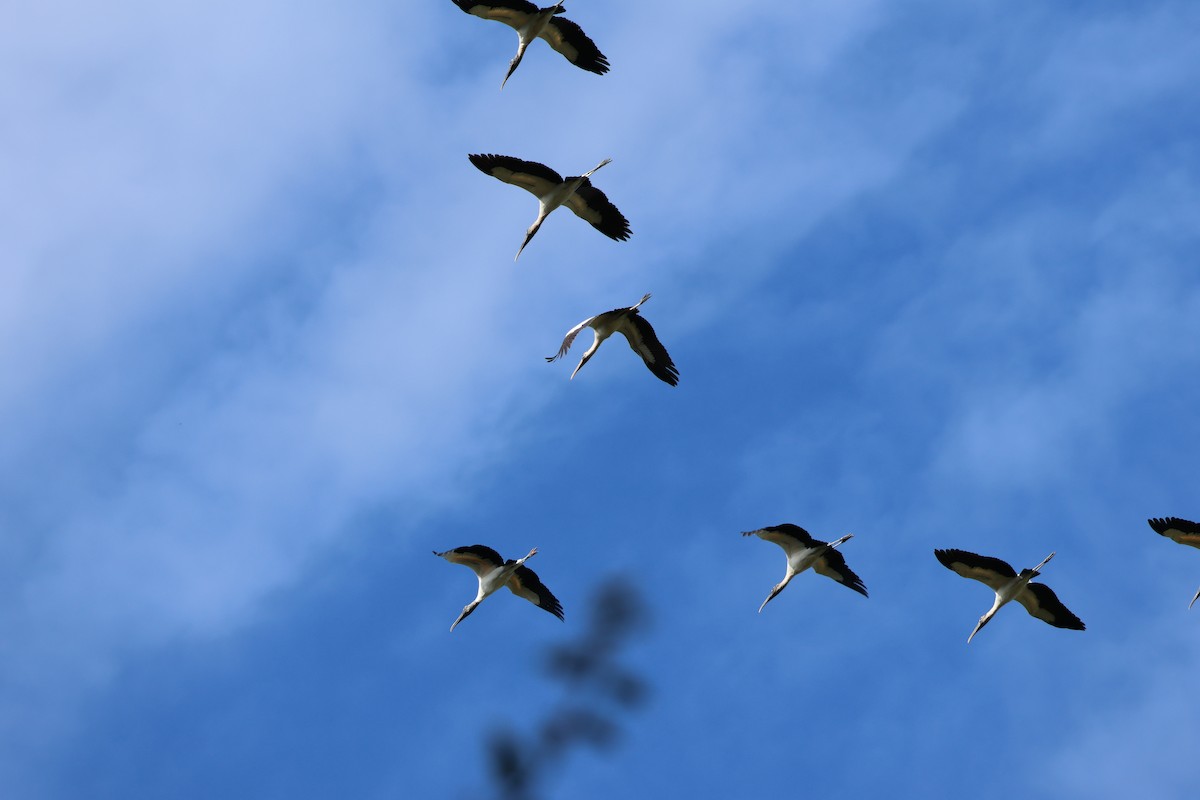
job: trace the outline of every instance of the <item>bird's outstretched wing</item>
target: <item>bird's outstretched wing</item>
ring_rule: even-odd
[[[514,594],[531,602],[562,620],[564,619],[563,609],[559,601],[542,582],[534,571],[522,564],[507,581],[507,586]]]
[[[1085,630],[1085,625],[1077,616],[1065,607],[1050,587],[1042,583],[1031,582],[1014,598],[1027,610],[1030,615],[1056,627],[1077,630]]]
[[[569,350],[575,339],[580,332],[594,321],[597,317],[593,316],[583,321],[568,331],[557,353],[550,357],[546,357],[546,362],[552,362],[564,356]]]
[[[576,66],[587,71],[602,75],[608,72],[610,67],[608,60],[591,39],[583,31],[577,23],[560,16],[556,16],[550,20],[539,35],[555,50]]]
[[[493,570],[502,566],[506,563],[498,552],[486,546],[478,545],[465,546],[442,552],[434,551],[434,554],[456,564],[467,566],[473,570],[478,576],[483,577]]]
[[[630,346],[642,359],[655,376],[672,386],[676,386],[679,381],[679,372],[666,350],[657,337],[650,323],[635,310],[623,318],[617,330],[624,335]]]
[[[631,235],[631,229],[628,221],[602,191],[592,185],[589,178],[584,178],[581,186],[563,202],[575,214],[586,221],[606,236],[618,241],[627,241]],[[572,181],[576,177],[569,177],[565,180]]]
[[[1200,548],[1200,524],[1184,519],[1173,517],[1167,518],[1154,518],[1147,520],[1150,527],[1158,533],[1178,543]]]
[[[539,10],[537,6],[526,0],[454,0],[455,4],[466,13],[485,19],[502,22],[517,30],[526,23],[532,15],[536,15]]]
[[[849,568],[842,553],[835,549],[831,548],[817,558],[813,564],[814,571],[832,579],[867,597],[868,593],[862,579]]]
[[[811,548],[823,543],[816,541],[805,529],[793,524],[786,523],[774,526],[768,526],[761,529],[744,532],[743,536],[756,535],[765,540],[775,543],[780,546],[786,551],[790,552],[795,549],[804,549]]]
[[[540,198],[563,182],[562,177],[554,170],[543,164],[508,156],[492,154],[469,154],[468,158],[479,170],[500,180],[527,190]]]
[[[997,558],[985,556],[957,549],[935,549],[935,555],[942,564],[963,577],[980,581],[996,591],[1017,575],[1011,565]]]

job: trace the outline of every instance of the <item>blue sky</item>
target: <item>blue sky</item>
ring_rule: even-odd
[[[511,30],[464,15],[450,3],[118,2],[105,8],[51,0],[10,9],[0,39],[0,241],[0,414],[0,796],[26,798],[477,797],[487,785],[483,739],[497,725],[530,731],[563,695],[542,673],[538,654],[577,635],[595,586],[620,573],[640,587],[654,623],[625,656],[652,689],[612,753],[574,755],[547,785],[548,797],[764,797],[802,789],[826,797],[1182,797],[1194,794],[1200,718],[1187,687],[1199,663],[1199,556],[1153,534],[1147,516],[1198,517],[1199,374],[1200,8],[1186,1],[1046,3],[851,0],[713,5],[578,0],[566,6],[614,65],[604,78],[577,71],[538,42],[502,93],[497,89],[516,42]],[[511,258],[536,211],[532,197],[478,174],[469,152],[514,154],[574,175],[612,156],[595,181],[631,220],[633,239],[616,244],[564,212],[552,216],[515,266]],[[1010,607],[967,648],[965,637],[992,597],[935,562],[933,547],[964,547],[1029,567],[1056,550],[1044,579],[1089,626],[1085,633],[1055,630]],[[654,292],[643,309],[681,370],[676,390],[654,379],[618,339],[568,383],[572,363],[544,363],[576,321]],[[451,635],[446,629],[475,590],[473,575],[428,553],[479,541],[513,557],[539,547],[531,565],[564,603],[566,625],[507,595],[491,599]],[[826,540],[853,531],[843,551],[871,598],[803,574],[760,615],[754,611],[784,570],[782,551],[738,532],[789,520]]]

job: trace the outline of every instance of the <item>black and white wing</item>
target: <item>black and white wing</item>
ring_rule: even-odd
[[[935,555],[942,564],[963,577],[980,581],[996,591],[1018,575],[1011,565],[997,558],[985,556],[957,549],[935,549]]]
[[[765,540],[775,543],[783,548],[789,554],[795,550],[810,549],[824,543],[816,541],[805,529],[793,524],[785,523],[777,526],[769,526],[757,530],[745,532],[741,535],[746,536],[756,535]]]
[[[531,17],[537,14],[539,10],[537,6],[526,0],[454,0],[455,4],[466,13],[485,19],[502,22],[517,30],[527,23]]]
[[[547,194],[563,182],[562,178],[557,172],[543,164],[508,156],[492,154],[469,154],[468,158],[479,170],[506,183],[525,189],[540,198]]]
[[[617,330],[622,333],[635,353],[639,355],[653,374],[661,380],[675,387],[679,381],[679,373],[670,356],[657,337],[651,325],[635,308],[631,313],[624,316]]]
[[[1027,610],[1030,615],[1056,627],[1075,630],[1085,630],[1085,624],[1061,603],[1052,589],[1041,583],[1031,582],[1014,598]]]
[[[602,191],[591,184],[590,178],[584,178],[579,188],[565,200],[564,205],[579,217],[607,236],[618,241],[627,241],[631,235],[631,229],[628,221]],[[576,177],[568,177],[569,182]]]
[[[813,562],[813,570],[819,574],[826,576],[864,596],[868,596],[867,590],[861,578],[850,569],[840,551],[830,548]]]
[[[442,552],[434,551],[434,554],[456,564],[468,566],[481,578],[498,568],[503,566],[506,562],[495,550],[486,546],[478,545],[465,546]]]
[[[579,333],[596,319],[596,315],[583,321],[568,331],[558,351],[554,356],[546,357],[546,362],[552,362],[564,356],[568,351]]]
[[[554,16],[539,35],[556,51],[577,67],[596,74],[602,75],[608,72],[610,67],[608,60],[595,44],[576,23],[560,16]],[[455,0],[461,4],[468,0]]]
[[[531,602],[562,620],[564,616],[561,603],[542,582],[534,571],[522,564],[508,580],[507,586],[514,594]]]
[[[1158,533],[1178,543],[1200,548],[1200,524],[1185,519],[1170,517],[1168,518],[1154,518],[1147,520],[1150,527]]]

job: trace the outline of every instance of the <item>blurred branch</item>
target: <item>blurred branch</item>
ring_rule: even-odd
[[[647,625],[647,611],[636,588],[623,578],[609,579],[598,589],[592,603],[587,627],[579,640],[550,648],[543,665],[551,677],[564,683],[569,690],[570,702],[553,711],[541,722],[536,735],[526,738],[509,730],[493,731],[488,744],[490,766],[498,795],[506,800],[531,800],[548,771],[565,759],[570,751],[580,745],[603,751],[613,748],[620,736],[621,726],[613,716],[614,706],[629,711],[643,703],[648,695],[648,686],[644,680],[616,661],[621,648]]]

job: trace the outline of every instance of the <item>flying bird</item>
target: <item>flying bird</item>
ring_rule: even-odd
[[[601,191],[591,184],[590,175],[612,161],[607,158],[581,176],[563,178],[552,169],[540,163],[495,154],[470,154],[469,159],[479,170],[504,182],[523,188],[535,195],[539,201],[539,212],[537,218],[527,231],[524,241],[516,254],[515,261],[552,211],[564,205],[605,235],[617,241],[626,241],[631,235],[629,222]]]
[[[451,626],[451,631],[464,619],[471,614],[484,599],[506,585],[514,594],[531,602],[562,620],[564,616],[561,604],[532,570],[524,566],[524,562],[538,552],[535,546],[525,557],[515,560],[504,560],[495,550],[479,544],[455,548],[441,553],[433,551],[435,555],[445,559],[450,562],[467,566],[473,570],[477,576],[479,585],[476,598],[464,608],[459,616]]]
[[[501,89],[520,63],[528,46],[540,36],[554,49],[579,68],[601,75],[609,72],[609,63],[606,57],[576,23],[561,16],[565,9],[561,3],[541,9],[526,0],[454,0],[455,4],[466,13],[488,20],[501,22],[515,29],[519,38],[518,49],[501,84]]]
[[[964,577],[980,581],[990,587],[996,594],[992,608],[981,617],[968,639],[968,643],[992,618],[1001,607],[1014,599],[1024,606],[1030,615],[1056,627],[1084,631],[1085,624],[1063,605],[1047,585],[1030,582],[1040,574],[1040,569],[1055,556],[1053,552],[1034,568],[1022,570],[1019,574],[1007,563],[999,559],[956,549],[934,549],[935,556],[943,565]]]
[[[594,340],[571,375],[571,379],[591,358],[605,339],[618,332],[624,336],[633,350],[640,356],[653,374],[671,386],[678,385],[678,370],[648,321],[639,314],[638,307],[652,296],[648,293],[632,307],[614,309],[586,319],[567,332],[560,348],[554,356],[546,357],[547,362],[553,362],[566,354],[578,334],[587,326],[594,330]]]
[[[1171,517],[1169,518],[1152,518],[1147,521],[1150,527],[1158,533],[1178,543],[1200,548],[1200,524],[1179,518]],[[1200,597],[1200,589],[1189,603],[1189,609]]]
[[[795,576],[811,567],[819,574],[826,576],[866,597],[867,591],[862,579],[848,567],[843,555],[835,549],[854,536],[850,533],[830,543],[814,539],[806,530],[796,525],[787,523],[741,533],[745,536],[756,535],[783,548],[787,556],[787,569],[783,581],[775,585],[759,609],[760,613],[771,600],[782,591]]]

